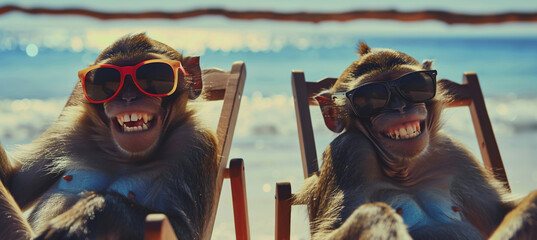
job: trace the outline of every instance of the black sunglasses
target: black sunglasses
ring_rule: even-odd
[[[437,70],[427,70],[425,71],[419,71],[408,73],[396,79],[383,82],[372,82],[363,84],[350,91],[344,92],[339,92],[332,94],[332,99],[339,99],[346,97],[350,102],[353,110],[356,115],[363,118],[370,117],[381,111],[390,100],[391,93],[390,88],[395,88],[399,95],[409,102],[420,103],[432,99],[436,93],[436,80]]]

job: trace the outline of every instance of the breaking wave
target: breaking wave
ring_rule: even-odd
[[[292,97],[283,95],[278,95],[267,97],[262,96],[258,91],[250,96],[244,96],[241,103],[235,134],[235,139],[249,139],[262,138],[269,143],[278,144],[280,137],[288,138],[297,135],[294,105]],[[0,101],[0,140],[5,144],[27,143],[36,138],[56,120],[67,99],[50,99],[46,100],[34,99],[5,99]],[[491,119],[495,133],[497,137],[514,135],[522,133],[531,134],[537,134],[537,98],[526,98],[522,99],[510,98],[488,98],[486,101],[489,115]],[[472,121],[467,109],[463,108],[445,110],[444,117],[445,125],[444,129],[455,135],[473,135]],[[199,110],[199,118],[208,126],[216,128],[221,104],[217,103],[196,103]],[[325,128],[319,110],[312,106],[311,111],[315,131],[324,136],[330,137],[334,135]]]

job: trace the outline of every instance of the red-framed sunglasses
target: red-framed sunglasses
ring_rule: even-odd
[[[182,66],[180,61],[158,59],[144,61],[134,66],[126,66],[122,67],[108,64],[102,65],[95,65],[79,71],[78,74],[85,95],[88,100],[93,103],[103,103],[115,98],[122,88],[124,84],[126,76],[130,75],[137,88],[145,94],[156,97],[163,97],[168,96],[174,93],[178,84],[178,71],[181,71],[183,75],[187,74]]]

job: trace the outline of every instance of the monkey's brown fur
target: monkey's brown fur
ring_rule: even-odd
[[[157,146],[144,153],[128,153],[119,149],[112,139],[110,122],[105,114],[103,104],[93,104],[85,99],[79,83],[58,120],[37,139],[17,151],[10,163],[4,153],[0,158],[0,176],[9,194],[2,184],[0,188],[0,239],[10,239],[33,236],[41,238],[99,238],[142,239],[145,215],[152,212],[164,212],[170,220],[177,235],[182,239],[199,239],[208,236],[202,236],[213,202],[218,167],[216,138],[212,132],[202,128],[193,116],[194,110],[187,107],[189,92],[188,83],[181,77],[177,91],[170,96],[160,99],[137,93],[137,99],[147,99],[147,105],[157,107],[163,123]],[[197,60],[182,55],[166,45],[148,38],[143,33],[122,38],[101,53],[94,64],[108,63],[123,66],[130,66],[149,59],[161,58],[181,61],[191,76],[202,78]],[[61,175],[70,170],[86,170],[112,178],[111,185],[124,180],[128,186],[144,186],[147,191],[144,202],[137,202],[122,194],[112,191],[88,191],[80,193],[55,192],[54,188],[62,180]],[[31,211],[28,221],[32,228],[20,217],[19,207]],[[113,100],[121,101],[120,95]],[[11,194],[18,205],[13,203]],[[118,104],[111,101],[109,105]]]
[[[509,200],[505,190],[480,164],[465,147],[441,131],[440,113],[448,99],[444,96],[442,86],[438,86],[437,96],[425,103],[411,103],[392,93],[392,98],[381,113],[368,119],[355,117],[348,101],[338,101],[323,107],[334,108],[339,114],[335,122],[343,126],[345,131],[332,141],[325,151],[321,170],[306,180],[302,189],[295,197],[294,202],[308,205],[311,224],[312,239],[411,239],[475,239],[502,236],[523,236],[527,239],[535,239],[537,229],[529,227],[536,224],[537,210],[537,192],[532,193],[520,204]],[[326,95],[338,92],[346,92],[365,82],[388,81],[410,72],[430,69],[433,62],[427,61],[421,64],[406,54],[387,49],[371,49],[361,42],[359,53],[361,57],[346,69]],[[407,116],[413,112],[417,115],[425,113],[426,117],[422,124],[427,128],[416,139],[426,139],[425,145],[414,139],[395,141],[382,138],[377,124],[384,122],[404,123]],[[405,143],[410,148],[420,149],[419,153],[411,155],[404,149]],[[396,209],[401,216],[394,214]]]

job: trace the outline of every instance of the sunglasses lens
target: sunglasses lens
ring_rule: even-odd
[[[388,94],[387,90],[384,85],[380,84],[368,84],[360,87],[355,90],[353,94],[353,103],[357,112],[358,116],[363,117],[368,117],[372,115],[377,111],[383,108],[386,103],[388,99]]]
[[[121,79],[121,75],[119,71],[115,69],[103,67],[104,68],[100,68],[94,69],[88,72],[85,77],[85,87],[87,95],[91,100],[96,101],[103,101],[113,96],[118,90],[120,85]]]
[[[397,82],[398,87],[402,95],[406,98],[411,101],[418,102],[423,102],[430,99],[434,97],[435,93],[435,77],[425,72],[416,72],[402,77]]]
[[[136,78],[138,83],[143,90],[150,94],[161,95],[171,94],[171,91],[173,91],[175,85],[175,81],[174,70],[169,64],[156,62],[143,65],[138,68],[136,72]]]

